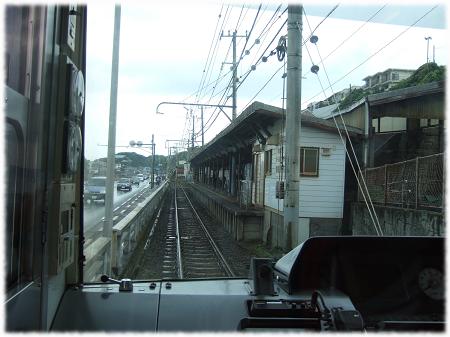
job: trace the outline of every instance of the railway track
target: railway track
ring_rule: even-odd
[[[234,273],[227,262],[214,240],[208,231],[183,188],[175,185],[172,194],[173,202],[173,206],[169,215],[165,240],[165,247],[162,270],[163,278],[177,278],[181,279],[188,278],[235,277]]]

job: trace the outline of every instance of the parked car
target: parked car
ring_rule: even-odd
[[[106,185],[106,177],[102,176],[97,176],[95,177],[91,177],[88,181],[85,189],[84,196],[84,200],[86,203],[97,202],[101,202],[105,203]]]
[[[137,177],[138,177],[140,181],[144,181],[144,175],[142,174],[138,174]]]
[[[135,185],[139,186],[140,183],[140,179],[136,176],[135,176],[131,178],[132,184]]]
[[[132,190],[132,186],[131,179],[127,178],[120,178],[117,184],[117,191],[130,191]]]

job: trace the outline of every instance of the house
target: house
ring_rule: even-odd
[[[301,130],[298,147],[300,162],[298,177],[300,182],[299,195],[299,222],[285,234],[283,228],[283,196],[280,187],[284,182],[284,124],[283,109],[258,102],[254,102],[227,127],[210,142],[192,156],[190,162],[195,183],[192,187],[197,198],[213,212],[237,240],[258,240],[269,243],[272,247],[282,247],[285,239],[293,247],[313,235],[337,235],[341,229],[344,210],[344,200],[346,169],[346,154],[347,140],[342,141],[337,128],[333,122],[307,115],[302,115]],[[363,131],[349,126],[349,133],[354,140],[358,140]]]
[[[415,70],[389,68],[384,71],[376,73],[376,74],[368,76],[362,80],[366,82],[362,89],[374,89],[374,91],[383,91],[388,90],[395,84],[402,80],[407,78],[413,74]]]

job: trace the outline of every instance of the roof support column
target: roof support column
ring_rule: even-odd
[[[236,153],[233,152],[231,155],[230,182],[230,192],[232,196],[236,196],[236,174],[237,176],[236,167]]]

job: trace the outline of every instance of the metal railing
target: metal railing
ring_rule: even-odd
[[[365,180],[372,203],[397,206],[405,208],[442,208],[444,195],[444,180],[443,153],[417,158],[393,164],[388,164],[378,167],[365,169],[361,173]],[[358,201],[364,201],[363,194],[359,190],[358,197]]]

